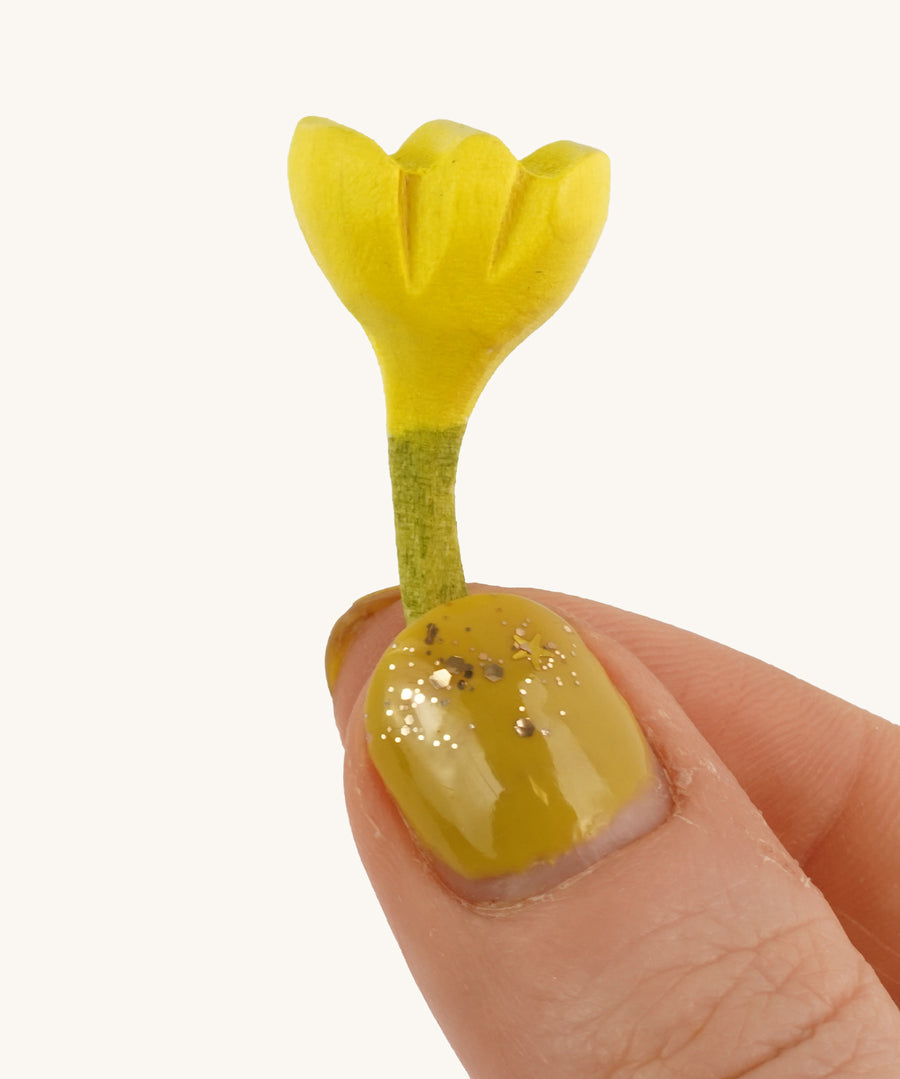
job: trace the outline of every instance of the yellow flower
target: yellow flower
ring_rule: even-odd
[[[402,599],[408,620],[467,593],[456,533],[454,490],[459,449],[469,415],[484,385],[503,358],[562,304],[580,277],[606,220],[610,170],[605,154],[572,142],[556,142],[518,162],[499,140],[475,129],[440,119],[421,126],[392,157],[365,136],[328,120],[309,116],[297,126],[289,153],[289,179],[294,208],[310,249],[342,301],[364,327],[380,362],[386,398],[390,464]]]
[[[391,436],[422,430],[438,431],[465,424],[484,385],[503,358],[562,304],[582,273],[606,220],[610,166],[604,153],[570,141],[551,143],[519,162],[497,138],[461,124],[439,119],[421,126],[392,157],[366,136],[324,118],[308,117],[297,125],[289,153],[289,179],[294,208],[310,250],[342,301],[364,327],[381,364]]]

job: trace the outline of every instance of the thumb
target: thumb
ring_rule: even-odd
[[[396,606],[385,606],[360,626],[337,674],[334,701],[346,748],[345,782],[348,811],[361,858],[417,983],[469,1074],[474,1077],[699,1076],[834,1074],[894,1075],[900,1054],[900,1014],[869,967],[848,941],[834,914],[667,691],[634,656],[615,642],[522,597],[487,593],[453,602],[404,629]]]

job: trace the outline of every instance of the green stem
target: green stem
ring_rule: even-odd
[[[415,620],[434,607],[467,594],[459,550],[455,512],[455,481],[460,447],[465,428],[463,424],[443,430],[427,429],[411,431],[389,438],[389,461],[393,492],[395,526],[401,593],[407,623]]]

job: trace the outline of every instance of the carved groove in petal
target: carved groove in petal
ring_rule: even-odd
[[[507,203],[495,240],[488,268],[489,276],[493,276],[509,247],[515,229],[521,218],[521,211],[524,199],[526,185],[529,179],[525,171],[520,168],[516,171],[515,177],[511,186]]]
[[[411,219],[413,214],[412,201],[412,190],[416,177],[400,168],[398,172],[398,216],[401,264],[406,284],[408,288],[412,279],[412,232],[414,225]]]

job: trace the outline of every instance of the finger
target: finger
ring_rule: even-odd
[[[665,685],[737,779],[785,847],[826,896],[852,940],[900,1004],[900,782],[900,729],[765,663],[687,631],[613,607],[564,594],[524,589],[516,591],[542,601],[616,639],[638,657]],[[366,663],[376,661],[381,647],[367,616],[381,609],[394,633],[403,626],[395,589],[386,589],[353,606],[336,626],[329,649],[334,676],[350,640],[361,634],[360,666],[341,680],[339,711],[345,715],[360,688]]]
[[[641,727],[668,780],[675,808],[667,818],[556,888],[529,870],[513,876],[537,883],[540,899],[512,904],[473,902],[458,868],[449,873],[421,843],[419,809],[404,817],[374,766],[367,738],[375,729],[364,717],[365,693],[348,708],[349,689],[367,680],[376,655],[397,636],[398,622],[389,608],[375,614],[353,644],[338,677],[335,708],[345,732],[347,805],[361,856],[414,974],[470,1075],[571,1076],[630,1073],[658,1062],[671,1074],[742,1074],[758,1067],[773,1076],[804,1074],[816,1059],[869,1068],[867,1074],[888,1076],[900,1050],[900,1017],[882,987],[842,931],[825,901],[782,848],[734,780],[659,682],[621,646],[582,623],[584,641],[601,662]],[[391,776],[394,795],[403,786]]]
[[[826,896],[853,942],[870,962],[897,1003],[900,999],[900,728],[751,657],[675,627],[616,609],[565,595],[524,591],[613,637],[635,654],[666,686],[760,810],[777,836]]]

